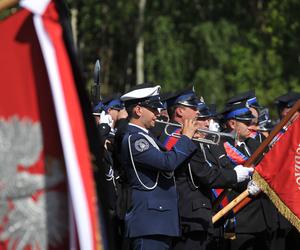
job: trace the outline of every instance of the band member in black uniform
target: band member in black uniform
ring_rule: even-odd
[[[120,230],[120,223],[116,213],[117,203],[117,187],[118,173],[115,169],[116,165],[113,159],[115,133],[120,126],[126,121],[126,112],[123,104],[120,100],[119,95],[114,95],[104,99],[104,100],[100,102],[94,107],[93,114],[95,118],[99,135],[101,148],[100,149],[102,157],[102,162],[101,166],[104,171],[96,171],[95,173],[97,181],[103,184],[108,195],[107,196],[106,205],[108,209],[109,221],[110,225],[109,229],[109,233],[112,237],[110,245],[114,246],[117,249],[121,249],[122,237]],[[99,184],[96,188],[100,188]]]
[[[256,139],[260,144],[265,138],[265,136],[260,132],[259,127],[258,120],[260,113],[260,112],[263,108],[263,107],[259,105],[257,98],[255,95],[255,90],[251,90],[246,92],[236,95],[238,96],[233,97],[227,101],[227,104],[231,105],[232,104],[241,103],[239,102],[244,102],[251,112],[253,116],[252,123],[248,128],[251,132],[249,136],[250,137]]]
[[[275,208],[264,194],[261,193],[257,196],[253,197],[252,201],[235,215],[232,219],[235,229],[236,239],[230,240],[230,249],[234,250],[251,249],[270,249],[271,240],[271,236],[277,226],[276,219],[277,214]],[[251,131],[248,129],[252,122],[253,116],[251,112],[247,106],[246,102],[239,102],[232,104],[227,104],[223,113],[223,122],[225,123],[226,131],[237,135],[237,140],[228,140],[223,144],[228,158],[235,164],[241,164],[247,160],[259,145],[258,141],[250,137]],[[246,182],[240,183],[230,192],[229,196],[233,199],[248,188],[250,194],[255,195],[259,192],[259,188],[251,180],[250,185]]]
[[[277,106],[278,114],[280,119],[281,119],[286,116],[286,115],[292,107],[300,98],[300,93],[291,91],[287,93],[278,97],[275,99],[275,103]],[[296,118],[295,117],[299,115],[299,111],[295,113],[294,117],[292,117],[292,120]]]
[[[198,148],[197,152],[190,161],[184,162],[175,172],[176,183],[179,194],[179,210],[181,221],[182,236],[174,241],[174,250],[184,249],[188,250],[197,249],[210,249],[212,243],[211,239],[214,231],[212,223],[212,195],[211,188],[218,187],[229,187],[234,184],[248,179],[250,174],[253,169],[246,168],[241,165],[236,167],[235,169],[231,168],[226,169],[219,166],[219,159],[211,155],[208,150],[206,151],[208,145],[194,141]],[[193,91],[187,90],[175,94],[167,100],[168,111],[171,118],[170,122],[180,124],[186,119],[198,119],[198,128],[208,129],[209,123],[209,118],[210,114],[204,103],[199,104],[199,100]],[[179,133],[180,127],[170,125],[166,127],[160,140],[170,151],[178,139],[172,136],[168,133]],[[204,137],[200,133],[196,138]],[[199,111],[200,105],[202,110]]]

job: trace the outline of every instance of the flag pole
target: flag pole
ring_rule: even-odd
[[[0,12],[16,5],[19,1],[17,0],[1,0],[0,3]]]
[[[253,165],[258,158],[264,153],[266,148],[267,148],[274,138],[286,124],[292,116],[297,110],[296,111],[292,113],[288,116],[288,113],[287,115],[274,129],[271,133],[260,145],[251,156],[244,164],[245,167],[249,167]],[[213,205],[214,208],[217,208],[221,202],[229,192],[229,189],[224,189],[220,194],[215,201]]]
[[[251,165],[260,157],[262,153],[264,153],[265,148],[271,143],[274,138],[289,121],[292,117],[300,108],[300,100],[298,100],[287,114],[280,122],[272,131],[270,135],[266,138],[253,154],[245,164],[245,166],[249,167]],[[240,210],[252,200],[252,199],[248,197],[249,194],[247,190],[246,190],[242,193],[226,206],[222,209],[215,215],[212,217],[213,224],[225,215],[232,209],[234,209],[235,214],[236,213]],[[222,191],[225,192],[229,192],[226,190]]]
[[[233,200],[226,206],[222,209],[216,214],[212,217],[212,223],[214,223],[224,216],[231,210],[246,198],[247,198],[249,194],[248,190],[246,190],[237,197]]]

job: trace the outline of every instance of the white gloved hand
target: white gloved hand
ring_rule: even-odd
[[[111,115],[105,113],[105,111],[102,111],[100,115],[100,123],[105,123],[109,125],[111,128],[113,124],[113,121]]]
[[[209,130],[218,132],[220,130],[220,126],[219,123],[215,122],[212,118],[209,122]]]
[[[253,180],[252,180],[248,182],[247,189],[250,195],[254,196],[258,194],[261,190]]]
[[[240,182],[246,181],[244,180],[249,179],[254,170],[253,168],[244,167],[243,165],[237,165],[234,169],[237,175],[237,180],[238,184]]]

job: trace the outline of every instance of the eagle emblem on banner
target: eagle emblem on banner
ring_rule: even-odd
[[[0,240],[8,242],[7,249],[23,249],[28,246],[32,249],[48,249],[49,245],[54,246],[61,245],[66,237],[68,228],[68,209],[66,192],[61,192],[55,188],[65,182],[65,174],[62,162],[53,157],[43,155],[44,148],[41,124],[27,119],[21,119],[14,117],[8,120],[0,119],[0,229]],[[42,171],[31,171],[32,166],[38,164]]]

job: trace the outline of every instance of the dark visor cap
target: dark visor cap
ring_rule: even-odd
[[[238,103],[240,104],[235,104],[227,106],[223,112],[223,119],[226,120],[234,119],[240,121],[250,121],[255,118],[252,114],[248,107],[246,107],[245,103]]]
[[[115,99],[111,101],[106,105],[105,104],[104,109],[107,113],[108,109],[109,109],[122,110],[124,107],[123,101],[122,103],[119,99]]]
[[[300,93],[290,91],[292,92],[289,92],[284,95],[280,96],[275,99],[275,104],[280,108],[291,108],[300,98]]]
[[[255,118],[252,114],[251,111],[249,111],[245,113],[240,115],[236,115],[235,118],[237,121],[250,121]]]
[[[214,116],[214,115],[209,108],[210,107],[203,102],[199,102],[197,106],[199,113],[198,118],[209,118]]]
[[[131,100],[125,101],[125,106],[128,107],[134,105],[139,105],[144,107],[148,107],[154,109],[164,108],[164,104],[161,101],[159,95],[156,96],[155,96],[144,98]]]
[[[193,91],[189,90],[187,91],[183,91],[177,92],[172,95],[170,95],[166,101],[167,103],[167,107],[169,107],[177,105],[182,105],[190,107],[194,107],[197,108],[198,106],[199,100]]]

